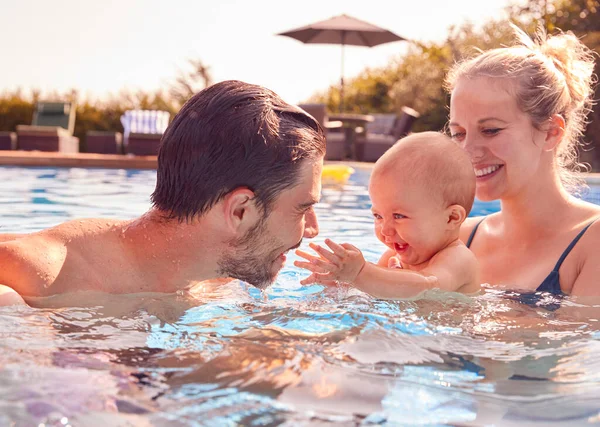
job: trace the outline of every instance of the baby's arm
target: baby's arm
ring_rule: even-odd
[[[388,249],[380,258],[378,262],[377,263],[378,266],[385,267],[390,267],[390,260],[394,260],[396,253],[396,252],[390,249]]]
[[[321,257],[316,257],[302,251],[296,252],[310,262],[296,262],[295,265],[309,270],[313,273],[300,283],[307,284],[335,280],[341,280],[364,292],[381,299],[389,299],[413,297],[428,289],[438,288],[449,291],[476,292],[479,288],[477,280],[477,264],[474,256],[464,245],[448,248],[437,254],[430,264],[428,268],[420,272],[382,267],[365,261],[360,250],[349,244],[338,245],[328,239],[325,241],[331,251],[315,244],[310,245]],[[383,256],[380,262],[386,257],[389,263],[389,257]]]
[[[295,261],[295,265],[309,270],[313,273],[300,283],[304,284],[328,282],[333,280],[345,282],[362,291],[381,299],[389,299],[413,297],[425,290],[434,288],[437,281],[435,277],[428,277],[422,274],[408,270],[390,269],[366,262],[360,250],[347,243],[339,245],[326,238],[325,242],[330,250],[312,243],[310,245],[321,257],[317,257],[302,251],[295,251],[298,255],[310,262]]]
[[[366,262],[360,250],[352,245],[346,243],[339,245],[326,238],[325,242],[331,251],[313,243],[308,244],[312,249],[320,255],[320,258],[298,249],[295,253],[309,262],[299,261],[293,263],[298,267],[304,268],[312,272],[309,277],[301,281],[302,284],[321,283],[327,284],[333,282],[342,281],[352,285],[360,270],[365,266]]]

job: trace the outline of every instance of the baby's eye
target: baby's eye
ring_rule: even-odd
[[[373,216],[374,218],[380,220],[378,219],[382,219],[381,215],[377,214],[378,213],[373,213]]]
[[[394,219],[401,219],[405,218],[405,216],[401,214],[396,213],[394,214],[393,215]]]

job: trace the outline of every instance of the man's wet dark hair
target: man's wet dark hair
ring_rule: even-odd
[[[277,94],[263,87],[238,81],[225,81],[209,87],[192,97],[175,117],[163,136],[158,157],[157,184],[152,196],[153,205],[172,219],[189,220],[208,211],[228,193],[239,187],[246,187],[255,193],[256,202],[266,216],[270,206],[281,192],[298,184],[300,167],[305,159],[317,159],[325,154],[325,137],[322,129],[316,120],[299,108],[283,101]]]

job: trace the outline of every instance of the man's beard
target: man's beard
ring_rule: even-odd
[[[272,273],[273,265],[278,257],[284,252],[299,246],[300,241],[296,246],[286,249],[281,242],[272,237],[264,237],[266,234],[266,217],[263,218],[241,238],[232,240],[229,244],[233,249],[224,253],[218,263],[219,268],[218,273],[226,277],[232,277],[248,283],[260,289],[264,289],[272,283],[277,276],[278,272]],[[270,250],[265,254],[265,248],[276,248]]]

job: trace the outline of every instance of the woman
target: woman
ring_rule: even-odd
[[[476,196],[482,201],[501,200],[501,211],[483,218],[470,218],[464,224],[460,235],[480,261],[482,282],[527,291],[543,291],[585,296],[600,296],[600,220],[600,207],[580,200],[570,193],[578,184],[574,172],[577,168],[576,151],[591,104],[594,60],[590,51],[572,33],[548,37],[541,33],[535,43],[520,30],[516,29],[520,45],[491,50],[456,65],[449,74],[446,83],[451,96],[450,119],[449,127],[453,138],[469,153],[477,176]]]

